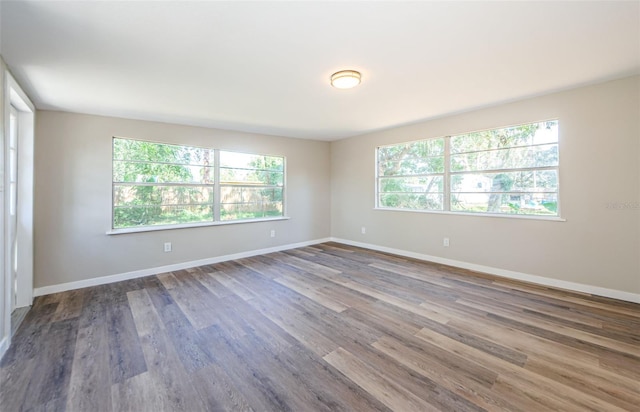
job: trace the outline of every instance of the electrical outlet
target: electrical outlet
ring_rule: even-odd
[[[443,238],[443,246],[445,247],[449,247],[450,244],[449,239],[450,238],[447,237]]]
[[[170,242],[165,242],[164,245],[164,252],[171,252],[172,250],[172,243]]]
[[[366,234],[366,227],[362,226],[364,227],[361,227],[361,234]]]
[[[276,236],[276,232],[275,230],[271,230],[270,232],[270,236],[271,238],[275,238]]]

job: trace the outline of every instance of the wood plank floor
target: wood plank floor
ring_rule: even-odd
[[[29,311],[31,307],[27,305],[27,307],[18,308],[13,310],[11,314],[11,336],[15,335],[15,333]]]
[[[318,245],[37,298],[0,365],[0,410],[5,411],[353,411],[469,411],[492,410],[531,411],[639,411],[640,399],[640,305],[521,283],[333,243]]]

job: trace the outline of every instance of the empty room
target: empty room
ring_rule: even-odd
[[[134,411],[637,411],[640,404],[640,1],[0,1],[0,411]]]

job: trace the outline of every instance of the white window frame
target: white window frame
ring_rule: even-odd
[[[111,181],[112,188],[110,229],[105,234],[112,235],[131,233],[177,229],[258,222],[290,219],[287,215],[286,189],[287,163],[286,156],[230,151],[210,147],[206,147],[176,143],[163,142],[117,136],[112,136],[112,149],[111,162],[112,166]],[[115,161],[113,149],[113,143],[114,139],[119,139],[190,148],[208,149],[213,151],[213,183],[154,183],[153,186],[166,186],[199,187],[210,186],[213,192],[212,219],[206,221],[158,225],[135,226],[120,228],[115,228],[115,189],[117,185],[125,184],[140,185],[148,185],[148,183],[120,182],[114,180],[114,165]],[[221,202],[221,192],[220,173],[220,152],[230,152],[253,155],[283,158],[282,207],[283,211],[281,216],[240,219],[234,220],[220,220]],[[258,184],[253,187],[263,187]]]
[[[285,200],[286,194],[286,157],[279,155],[267,155],[242,152],[225,150],[215,150],[216,155],[215,160],[216,182],[219,182],[216,186],[216,195],[215,199],[219,199],[215,204],[216,220],[224,223],[228,223],[244,221],[253,221],[263,219],[269,219],[273,218],[278,219],[286,216],[286,204]],[[249,188],[275,189],[282,188],[282,216],[265,217],[246,219],[237,219],[223,220],[221,211],[223,203],[222,200],[222,187]],[[281,158],[283,163],[282,176],[282,186],[269,184],[261,184],[249,182],[222,182],[220,169],[227,169],[246,170],[245,168],[239,167],[233,167],[222,166],[220,158],[222,153],[236,154],[258,156]],[[273,170],[267,169],[254,169],[266,172],[274,172]],[[243,205],[248,203],[239,203]]]
[[[513,218],[541,220],[566,221],[561,217],[560,163],[560,153],[558,153],[558,162],[557,166],[532,167],[492,170],[486,170],[455,172],[451,171],[451,138],[457,136],[479,132],[495,130],[553,121],[557,122],[559,128],[559,120],[556,118],[488,129],[484,129],[453,135],[441,136],[404,142],[377,146],[375,152],[375,210],[443,214],[449,214],[488,217]],[[556,214],[544,215],[505,213],[461,211],[451,210],[451,200],[452,196],[451,185],[451,177],[460,174],[512,172],[527,171],[538,171],[555,170],[557,174],[557,203]],[[379,152],[381,148],[405,145],[435,139],[444,139],[443,204],[443,210],[418,209],[386,207],[380,205],[380,185],[381,179],[390,176],[381,176],[379,165],[380,157]],[[499,149],[490,149],[488,150],[478,150],[478,152],[490,151]],[[559,152],[560,144],[560,134],[557,143]],[[532,147],[537,145],[533,144],[524,147]]]

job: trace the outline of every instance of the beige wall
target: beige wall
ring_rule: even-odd
[[[35,275],[34,284],[36,288],[179,263],[330,237],[330,143],[131,120],[47,111],[37,113],[35,155],[36,168],[35,199]],[[113,135],[171,143],[179,143],[255,153],[282,155],[287,157],[287,210],[291,220],[237,224],[130,234],[106,235],[111,223],[111,139]],[[173,252],[163,253],[163,242],[172,242]],[[276,238],[270,238],[270,229],[276,229]]]
[[[324,238],[328,236],[559,280],[640,294],[640,209],[607,209],[608,203],[640,203],[640,77],[633,77],[416,124],[329,143],[130,120],[45,111],[38,112],[36,133],[35,288],[41,287]],[[540,120],[551,118],[560,119],[561,193],[562,222],[374,210],[375,146]],[[231,150],[286,155],[288,170],[288,210],[292,220],[254,223],[109,236],[111,188],[111,139],[113,135],[167,142],[211,146]],[[172,241],[174,252],[163,253],[162,243]],[[450,237],[451,247],[443,248],[441,238]],[[271,229],[278,231],[275,240],[268,237]],[[360,233],[361,225],[367,228],[365,236]]]
[[[640,199],[640,77],[633,77],[568,91],[338,141],[332,144],[332,236],[339,238],[495,268],[632,293],[640,293],[640,211],[637,206]],[[374,210],[375,146],[548,119],[558,118],[560,122],[560,198],[563,222]],[[607,209],[607,203],[629,202],[631,207],[624,209]],[[444,236],[450,238],[451,246],[445,249],[441,243]],[[362,226],[368,228],[365,236],[359,232]]]

